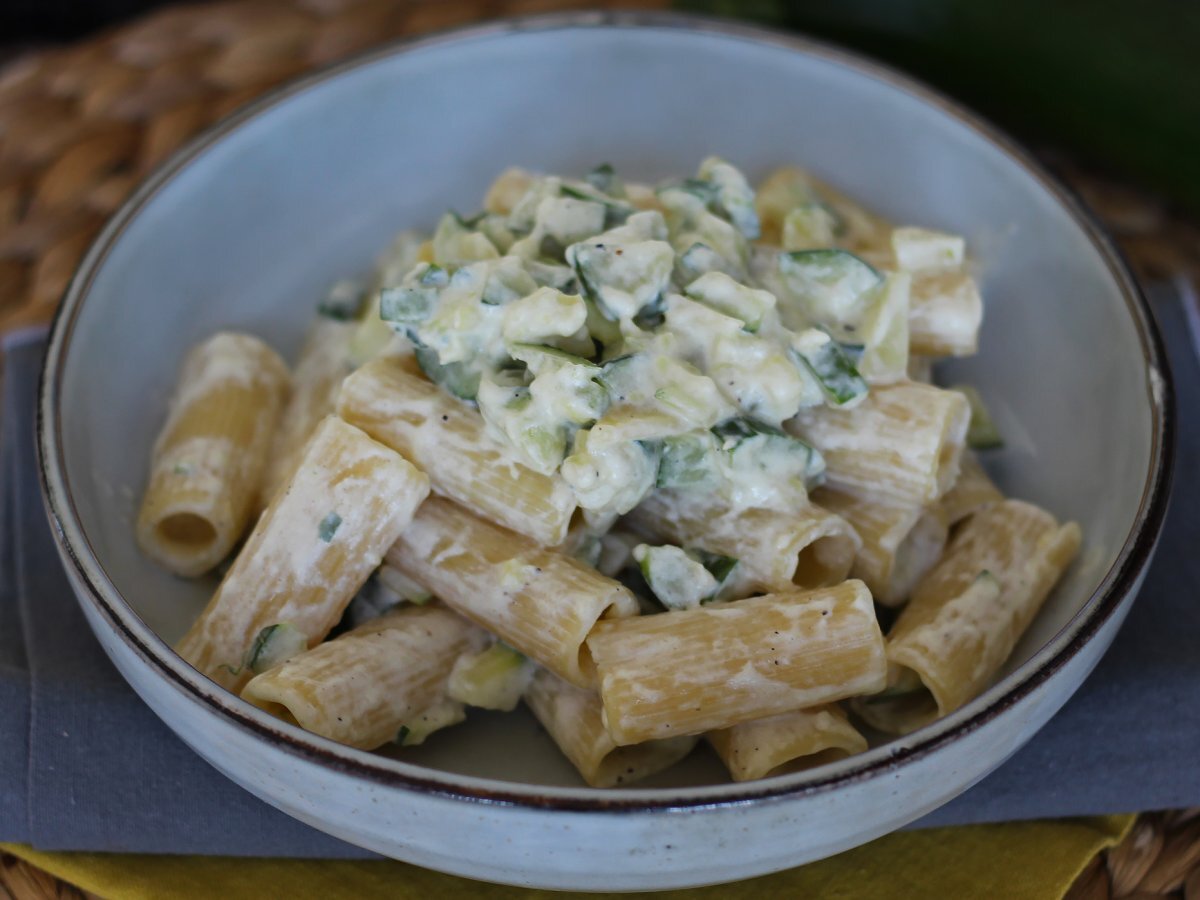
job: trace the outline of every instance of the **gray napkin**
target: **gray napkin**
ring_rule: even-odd
[[[92,637],[59,566],[37,489],[32,436],[35,385],[43,346],[40,334],[6,340],[0,476],[0,840],[28,842],[40,848],[249,856],[364,857],[370,854],[317,832],[281,814],[228,781],[181,743],[126,686]],[[1200,739],[1200,552],[1200,466],[1200,417],[1180,421],[1180,453],[1174,500],[1156,559],[1141,595],[1108,655],[1074,698],[1023,750],[980,784],[912,827],[1134,811],[1200,805],[1200,767],[1193,762]],[[1181,411],[1200,411],[1200,366],[1192,352],[1179,293],[1167,287],[1155,292],[1156,310],[1170,346]]]

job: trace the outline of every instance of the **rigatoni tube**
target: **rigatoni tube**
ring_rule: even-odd
[[[940,558],[947,539],[948,527],[938,508],[894,504],[883,500],[863,498],[822,487],[813,493],[813,500],[849,522],[863,543],[850,572],[865,582],[878,603],[887,606],[898,606],[906,599],[919,580]]]
[[[485,645],[487,634],[452,611],[436,606],[404,606],[282,663],[253,678],[242,690],[243,698],[313,733],[362,749],[373,749],[396,739],[402,728],[417,729],[420,714],[445,700],[448,677],[459,655]]]
[[[310,328],[293,373],[291,394],[271,443],[269,457],[259,503],[265,507],[291,474],[308,439],[323,419],[334,412],[341,383],[350,371],[348,360],[349,344],[358,324],[321,315]]]
[[[682,736],[622,747],[617,746],[603,724],[601,700],[595,691],[574,686],[544,669],[539,669],[524,695],[525,703],[589,786],[603,788],[627,785],[670,767],[690,753],[699,739],[695,736]]]
[[[338,405],[340,415],[381,442],[404,454],[429,475],[434,490],[482,516],[549,546],[563,542],[576,504],[571,489],[558,475],[546,476],[518,463],[514,451],[489,435],[478,411],[462,405],[432,383],[406,370],[402,361],[382,357],[364,366],[344,381]]]
[[[887,656],[892,668],[889,688],[877,697],[864,698],[857,707],[864,719],[881,730],[904,733],[955,710],[983,691],[995,676],[1080,547],[1080,528],[1072,522],[1060,526],[1051,514],[1026,502],[1008,500],[979,510],[960,527],[941,561],[920,583],[887,637]]]
[[[752,590],[786,590],[796,586],[810,588],[836,584],[846,579],[860,546],[859,538],[845,520],[811,502],[791,511],[751,508],[729,508],[720,498],[702,491],[662,489],[651,492],[629,516],[627,523],[648,539],[699,549],[739,560],[738,578]]]
[[[310,647],[324,638],[386,551],[412,519],[413,513],[429,492],[428,479],[403,458],[335,417],[329,417],[317,428],[293,474],[263,514],[210,602],[176,648],[183,658],[222,686],[237,691],[250,677],[245,658],[261,629],[286,622],[301,632]]]
[[[745,600],[597,624],[586,644],[596,667],[607,728],[618,745],[715,730],[752,720],[881,690],[886,682],[886,659],[870,593],[861,581],[852,580],[830,588],[772,594]]]
[[[849,721],[845,712],[834,703],[814,708],[790,712],[751,721],[709,733],[705,736],[735,781],[753,780],[809,768],[865,751],[868,745],[866,740]]]
[[[974,452],[970,450],[964,450],[961,458],[959,475],[953,486],[943,496],[938,504],[940,514],[948,526],[952,526],[965,519],[984,507],[1003,501],[1004,497],[983,468]]]
[[[600,618],[637,615],[638,605],[626,587],[561,552],[541,547],[529,539],[484,521],[444,498],[432,497],[423,504],[412,522],[385,556],[388,564],[423,586],[454,609],[496,635],[513,648],[580,687],[591,685],[592,675],[582,643]]]
[[[822,407],[803,410],[785,426],[790,432],[819,449],[826,460],[826,485],[850,493],[879,496],[900,504],[927,505],[940,498],[956,481],[970,417],[968,402],[961,394],[917,382],[875,387],[861,404],[848,410]]]
[[[228,554],[242,534],[255,507],[269,447],[289,387],[287,366],[269,346],[251,335],[220,332],[192,349],[185,362],[166,419],[153,449],[149,480],[138,517],[135,533],[142,551],[171,571],[182,576],[197,576],[214,567]]]

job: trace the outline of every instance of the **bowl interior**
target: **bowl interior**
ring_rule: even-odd
[[[497,28],[348,66],[239,121],[177,168],[124,224],[87,286],[66,346],[61,385],[61,422],[67,481],[87,541],[112,582],[149,628],[170,643],[180,636],[210,595],[214,582],[177,580],[148,563],[135,548],[131,530],[152,444],[183,355],[191,345],[218,328],[244,328],[292,354],[324,289],[337,278],[364,272],[395,230],[431,226],[446,207],[472,211],[493,177],[507,165],[580,174],[603,160],[639,180],[690,172],[707,153],[724,155],[757,179],[779,164],[799,163],[897,221],[963,232],[977,266],[987,309],[979,356],[946,366],[947,377],[978,384],[1008,442],[985,462],[1005,490],[1083,524],[1086,549],[1017,650],[1009,669],[1028,659],[1080,609],[1113,563],[1133,524],[1151,461],[1153,428],[1142,344],[1121,290],[1102,254],[1057,197],[1008,153],[946,110],[826,51],[806,53],[737,35],[659,27],[558,27]],[[409,759],[446,770],[535,783],[578,784],[574,774],[528,717],[477,716],[466,726],[439,734]],[[714,761],[701,755],[658,784],[725,780]]]

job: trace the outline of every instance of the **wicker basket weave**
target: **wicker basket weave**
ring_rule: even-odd
[[[197,132],[281,81],[387,40],[494,17],[573,8],[666,6],[660,0],[301,0],[234,0],[171,8],[74,46],[27,54],[0,69],[0,330],[48,320],[81,256],[107,218],[147,173]],[[1143,815],[1122,845],[1096,859],[1072,888],[1073,899],[1185,896],[1200,900],[1200,810]],[[1080,192],[1113,232],[1143,276],[1160,277],[1182,271],[1200,275],[1200,228],[1172,214],[1167,205],[1134,189],[1085,172],[1066,159],[1046,153],[1046,161]],[[26,900],[82,898],[82,892],[11,856],[0,856],[0,896]]]

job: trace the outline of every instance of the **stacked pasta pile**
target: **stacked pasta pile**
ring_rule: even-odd
[[[177,648],[200,672],[287,721],[358,748],[413,744],[465,718],[467,706],[511,710],[523,700],[591,786],[624,784],[675,763],[706,738],[737,780],[760,778],[865,750],[870,729],[904,734],[956,709],[988,686],[1079,547],[1079,529],[1028,503],[1003,498],[967,447],[999,442],[977,393],[929,384],[932,361],[975,352],[983,310],[959,237],[916,227],[896,228],[797,169],[777,170],[755,192],[737,168],[713,156],[695,175],[650,189],[601,166],[583,179],[504,172],[474,217],[446,214],[432,235],[400,234],[367,284],[339,282],[324,301],[293,373],[259,338],[219,333],[191,352],[156,446],[137,530],[142,549],[171,570],[192,577],[216,567],[255,522],[210,603]]]

